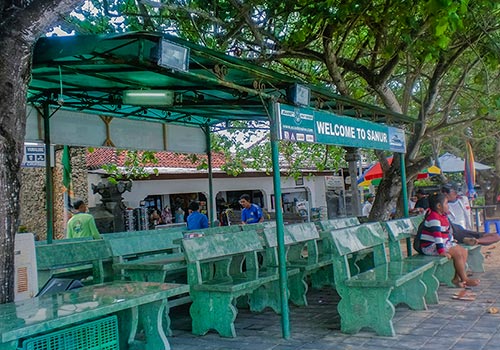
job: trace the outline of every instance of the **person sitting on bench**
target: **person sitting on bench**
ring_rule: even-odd
[[[455,269],[455,275],[451,282],[458,287],[463,288],[467,286],[477,286],[481,282],[477,279],[472,279],[467,276],[466,271],[466,265],[468,254],[467,250],[454,242],[454,238],[450,230],[450,223],[447,217],[448,207],[448,200],[445,194],[441,193],[436,193],[429,196],[429,209],[426,215],[420,238],[420,249],[424,255],[437,256],[445,256],[453,261]]]
[[[460,243],[463,243],[469,245],[489,245],[500,241],[500,236],[496,233],[488,233],[471,230],[472,226],[470,212],[470,206],[467,198],[459,195],[456,186],[452,184],[446,184],[441,187],[441,192],[445,194],[448,200],[448,205],[449,209],[448,218],[451,224],[454,238]]]

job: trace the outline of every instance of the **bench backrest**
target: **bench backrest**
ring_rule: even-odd
[[[146,255],[174,252],[178,252],[180,249],[180,245],[172,241],[179,240],[184,236],[181,230],[157,230],[143,231],[144,235],[138,235],[134,234],[127,236],[116,236],[113,238],[106,238],[105,240],[109,246],[114,257],[120,257],[126,260],[132,258],[140,257]]]
[[[418,227],[423,220],[424,220],[425,216],[423,215],[419,215],[417,216],[411,216],[410,219],[412,222],[415,228],[419,228]]]
[[[408,218],[401,218],[399,219],[391,220],[383,223],[382,225],[387,232],[389,237],[389,244],[390,256],[391,260],[399,261],[403,259],[405,255],[404,250],[401,244],[408,240],[412,237],[416,235],[417,229],[414,224],[412,219]],[[411,256],[411,251],[410,254],[406,253]]]
[[[352,226],[356,226],[360,224],[359,219],[356,217],[345,217],[343,218],[339,218],[327,220],[324,220],[316,222],[317,227],[321,231],[326,231],[335,230],[343,228]]]
[[[199,233],[205,235],[220,234],[243,231],[240,225],[230,225],[228,226],[220,226],[208,228],[197,230],[184,231],[184,233],[189,233],[187,234],[195,233]]]
[[[248,231],[244,232],[240,231],[238,232],[233,232],[221,235],[209,235],[188,239],[183,239],[182,243],[187,262],[190,263],[217,259],[218,258],[228,257],[239,254],[262,250],[262,246],[256,231]]]
[[[243,260],[245,263],[245,273],[247,277],[254,279],[258,277],[259,268],[258,263],[257,252],[262,250],[262,245],[257,233],[254,231],[243,231],[217,235],[209,235],[182,240],[183,247],[185,256],[188,263],[187,270],[189,284],[192,285],[202,284],[207,281],[217,279],[227,279],[231,280],[232,276],[236,276],[243,273]]]
[[[141,237],[145,237],[151,234],[164,233],[179,232],[181,233],[186,230],[185,224],[184,226],[172,227],[152,230],[130,231],[119,232],[109,233],[102,234],[103,239],[108,240],[117,238],[130,237],[138,236]]]
[[[333,254],[334,277],[335,283],[339,285],[352,276],[367,269],[359,265],[355,260],[355,256],[363,256],[363,260],[369,259],[361,263],[369,268],[374,267],[387,263],[386,248],[387,234],[378,221],[374,223],[368,223],[357,226],[334,230],[328,232],[328,239],[331,243]]]
[[[40,270],[51,269],[57,267],[62,267],[83,264],[98,260],[105,260],[111,258],[111,253],[108,246],[104,240],[85,240],[73,242],[65,242],[61,239],[61,243],[38,245],[36,246],[37,268]]]
[[[337,230],[329,231],[329,237],[333,243],[333,246],[336,254],[340,256],[344,256],[355,253],[376,248],[377,247],[385,246],[388,237],[386,232],[382,227],[380,223],[377,222],[373,223],[368,223],[357,226],[349,227]]]
[[[86,277],[93,277],[92,283],[100,283],[104,282],[105,276],[105,272],[103,263],[108,260],[111,265],[111,252],[108,246],[104,240],[90,240],[66,242],[62,239],[61,243],[38,245],[35,247],[37,262],[38,278],[40,288],[54,274],[67,274],[71,276]]]

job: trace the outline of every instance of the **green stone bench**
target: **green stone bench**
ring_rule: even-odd
[[[127,349],[131,347],[152,350],[170,349],[167,337],[170,332],[169,318],[164,323],[164,315],[168,315],[169,304],[167,298],[188,292],[188,285],[114,281],[110,283],[85,286],[81,288],[52,295],[46,295],[14,303],[0,304],[0,350],[17,350],[26,345],[30,349],[62,349],[56,345],[68,338],[72,345],[64,349]],[[145,337],[145,343],[135,339],[138,327],[142,327]]]
[[[102,283],[108,280],[112,280],[111,256],[111,252],[108,246],[104,240],[58,240],[51,244],[37,244],[35,247],[37,265],[39,288],[43,287],[48,280],[52,277],[65,277],[79,279],[88,284]]]
[[[289,298],[291,302],[298,306],[307,306],[307,300],[306,295],[308,288],[306,278],[314,273],[319,269],[327,265],[331,265],[331,260],[328,262],[318,260],[316,240],[320,238],[314,223],[299,223],[299,224],[284,225],[284,238],[287,267]],[[278,258],[278,244],[276,228],[268,226],[262,230],[259,234],[263,240],[265,248],[261,265],[261,269],[275,269],[279,267]]]
[[[104,239],[109,246],[113,257],[113,268],[116,274],[127,280],[153,282],[180,282],[184,283],[186,280],[186,265],[184,255],[181,250],[181,245],[173,242],[182,238],[182,230],[161,229],[155,230],[129,232],[131,233],[112,236],[104,235]]]
[[[412,254],[412,251],[408,252],[403,248],[411,237],[415,236],[417,228],[414,227],[413,221],[409,218],[401,218],[384,222],[383,226],[386,230],[389,236],[389,241],[390,259],[393,261],[405,261],[412,262],[419,264],[431,262],[434,264],[434,268],[426,272],[424,281],[427,287],[426,302],[430,304],[437,304],[439,301],[437,291],[440,282],[447,284],[449,286],[453,286],[452,280],[455,272],[452,260],[442,256],[428,256],[420,254]]]
[[[261,311],[266,307],[270,307],[277,313],[281,312],[278,268],[272,269],[260,270],[257,253],[263,249],[260,239],[255,231],[239,232],[209,235],[188,239],[183,239],[182,243],[187,262],[188,276],[191,297],[193,302],[190,308],[190,313],[192,320],[192,333],[198,335],[204,335],[210,330],[215,330],[223,337],[236,337],[234,324],[237,314],[236,301],[239,297],[248,296],[248,302],[251,311]],[[241,262],[238,272],[230,267],[233,258]],[[242,255],[245,259],[239,259]]]
[[[379,336],[395,336],[393,321],[396,305],[403,303],[415,310],[425,310],[427,306],[425,299],[427,289],[422,279],[425,272],[433,267],[432,263],[421,266],[400,261],[389,261],[386,252],[387,234],[380,223],[366,223],[358,226],[329,231],[328,236],[333,249],[333,264],[335,287],[341,298],[337,307],[341,318],[341,331],[345,333],[356,333],[364,327],[372,328]],[[363,251],[372,251],[372,262],[374,267],[360,273],[350,264],[349,259],[351,255]]]
[[[468,251],[467,266],[472,272],[485,272],[484,265],[484,257],[481,251],[481,246],[479,245],[472,246],[463,244],[459,244]],[[416,235],[420,223],[424,220],[424,216],[418,216],[414,217],[410,218],[415,228],[415,230],[412,236]],[[449,285],[453,287],[453,284]]]

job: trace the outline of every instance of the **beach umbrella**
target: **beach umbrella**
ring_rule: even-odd
[[[475,198],[476,194],[474,189],[475,183],[475,165],[473,152],[471,144],[467,140],[466,145],[466,149],[464,165],[464,175],[467,191],[467,196],[471,199]]]
[[[383,176],[383,172],[381,166],[379,162],[377,162],[370,167],[358,178],[357,182],[359,187],[366,187],[371,185],[375,185],[375,186],[379,184]],[[425,169],[417,175],[417,179],[422,179],[427,178],[431,176],[437,175],[441,173],[441,169],[434,165]],[[387,160],[389,164],[392,164],[393,157],[389,157]]]

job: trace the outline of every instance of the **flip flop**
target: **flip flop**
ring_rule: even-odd
[[[452,299],[459,300],[470,301],[474,301],[476,298],[476,294],[468,291],[466,290],[460,290],[462,291],[453,294]]]

